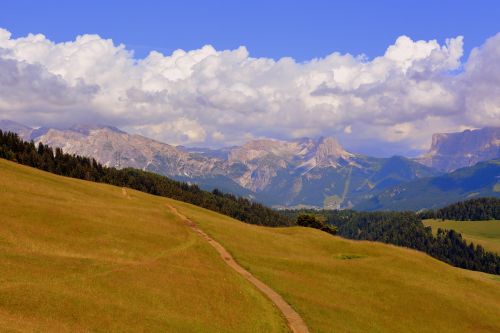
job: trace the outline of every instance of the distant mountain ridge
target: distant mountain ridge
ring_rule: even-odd
[[[426,154],[416,159],[419,162],[426,165],[443,171],[450,172],[462,167],[471,166],[482,161],[500,158],[500,127],[489,127],[476,130],[466,130],[462,132],[454,133],[438,133],[433,135],[431,148]]]
[[[46,128],[34,129],[12,122],[4,121],[0,123],[1,128],[19,133],[23,138],[61,148],[68,153],[94,157],[101,163],[108,166],[125,167],[132,167],[159,173],[179,180],[197,183],[204,189],[218,188],[224,191],[246,196],[275,207],[286,207],[299,206],[333,208],[349,208],[391,186],[423,177],[438,175],[437,171],[404,157],[378,158],[347,152],[336,139],[331,137],[324,137],[316,139],[305,138],[288,141],[271,139],[252,140],[240,146],[216,149],[177,147],[138,135],[129,134],[111,126],[78,125],[65,129]]]
[[[7,120],[0,120],[0,129],[11,132],[16,133],[22,138],[25,140],[31,140],[31,134],[36,130],[34,129],[29,127],[13,121]]]
[[[480,162],[473,166],[461,168],[450,173],[439,176],[420,179],[404,183],[390,187],[379,193],[371,198],[356,205],[354,209],[370,211],[381,210],[412,210],[433,209],[442,207],[455,202],[473,198],[486,197],[500,197],[500,159]]]

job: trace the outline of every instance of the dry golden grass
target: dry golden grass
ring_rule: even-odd
[[[419,252],[376,243],[348,241],[316,230],[301,228],[268,228],[244,224],[227,217],[187,204],[120,188],[59,177],[0,160],[0,327],[6,331],[66,331],[265,332],[286,331],[284,321],[267,299],[225,265],[215,251],[167,209],[166,202],[174,206],[227,248],[242,265],[284,297],[303,317],[312,332],[500,332],[500,279],[496,276],[454,268]]]
[[[496,276],[455,268],[416,251],[378,243],[352,241],[332,236],[316,230],[297,227],[291,228],[270,228],[248,225],[194,206],[183,203],[174,203],[180,211],[198,223],[205,231],[225,246],[239,263],[278,292],[302,315],[312,332],[500,332],[500,279]]]
[[[440,221],[442,220],[429,219],[422,222],[427,226],[432,226],[433,232],[437,232],[437,228],[446,229],[452,229],[461,233],[464,239],[473,243],[482,245],[486,250],[495,252],[500,254],[500,220],[480,221],[458,221],[450,220]]]
[[[227,267],[214,250],[166,208],[165,199],[121,188],[60,177],[5,161],[0,161],[0,331],[73,332],[84,331],[115,332],[282,332],[287,330],[283,319],[271,303],[246,281]]]

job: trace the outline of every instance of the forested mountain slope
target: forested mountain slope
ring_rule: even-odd
[[[354,209],[371,211],[376,210],[409,210],[436,209],[455,202],[477,197],[500,197],[500,159],[482,162],[470,167],[465,167],[448,174],[435,177],[424,178],[417,180],[393,186],[356,205]]]

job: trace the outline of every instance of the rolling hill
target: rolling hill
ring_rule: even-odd
[[[148,331],[153,332],[286,332],[286,326],[281,316],[271,303],[243,279],[229,269],[209,245],[196,235],[178,218],[166,208],[164,199],[137,191],[56,176],[0,159],[0,200],[2,208],[0,222],[0,326],[2,331],[27,331],[66,332],[89,331],[124,332]]]
[[[372,242],[347,240],[315,230],[297,227],[287,228],[268,228],[243,224],[230,218],[208,214],[205,210],[181,203],[178,209],[196,222],[209,234],[220,241],[244,267],[283,295],[303,317],[313,332],[488,332],[500,330],[496,319],[500,309],[500,280],[495,276],[453,268],[417,251]],[[493,293],[487,296],[487,289]]]
[[[499,332],[500,282],[496,276],[454,268],[419,252],[378,243],[350,241],[315,230],[301,227],[273,228],[250,225],[192,205],[127,189],[57,176],[0,159],[0,200],[2,207],[0,230],[0,326],[11,331],[124,331],[193,332],[286,332],[285,322],[272,303],[244,279],[229,268],[204,238],[194,231],[167,207],[173,206],[229,251],[239,264],[276,291],[303,317],[311,332],[347,332],[357,331],[388,332]]]

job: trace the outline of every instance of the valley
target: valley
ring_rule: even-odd
[[[465,167],[440,176],[425,178],[399,184],[384,190],[370,198],[358,204],[355,208],[359,210],[372,211],[385,211],[396,210],[400,211],[409,210],[417,211],[425,209],[433,209],[442,207],[455,202],[470,199],[484,197],[500,197],[500,158],[488,161],[480,162],[471,167]]]

